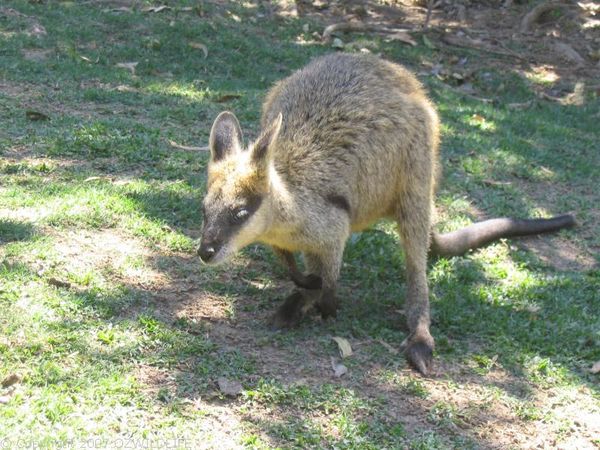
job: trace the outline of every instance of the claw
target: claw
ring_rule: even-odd
[[[420,341],[409,343],[409,344],[406,350],[406,357],[410,365],[423,375],[425,376],[429,374],[432,366],[433,354],[433,345]]]

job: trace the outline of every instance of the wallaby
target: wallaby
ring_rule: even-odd
[[[391,218],[397,222],[406,257],[407,288],[406,313],[409,331],[405,349],[408,360],[421,373],[428,373],[435,343],[431,335],[426,271],[428,252],[444,256],[458,255],[502,237],[540,233],[574,225],[574,217],[567,215],[546,219],[527,220],[497,219],[478,223],[456,232],[440,235],[432,231],[433,200],[438,168],[439,119],[435,110],[417,79],[403,67],[370,55],[333,54],[319,58],[274,86],[267,95],[262,114],[262,134],[245,149],[239,122],[231,112],[223,112],[216,119],[210,132],[207,190],[203,203],[204,224],[198,253],[205,263],[218,264],[252,242],[269,244],[289,267],[292,279],[302,290],[295,291],[276,312],[272,321],[277,328],[294,326],[312,306],[325,318],[336,315],[338,304],[335,294],[345,243],[351,233],[362,230],[381,218]],[[308,275],[303,275],[296,266],[293,252],[302,252]]]

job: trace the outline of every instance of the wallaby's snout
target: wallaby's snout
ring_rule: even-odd
[[[219,243],[211,241],[207,241],[203,239],[200,244],[198,248],[197,252],[201,259],[205,263],[210,263],[212,259],[216,254],[221,246]]]
[[[207,222],[205,222],[202,233],[200,244],[197,250],[198,255],[205,264],[216,263],[215,257],[223,247],[224,241],[222,238],[219,227],[213,225]]]

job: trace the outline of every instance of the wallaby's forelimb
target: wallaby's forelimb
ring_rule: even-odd
[[[443,234],[433,233],[429,254],[433,256],[449,257],[462,255],[469,250],[479,248],[501,238],[531,235],[554,231],[574,226],[576,222],[573,215],[568,214],[546,219],[522,219],[502,218],[492,219],[470,225],[456,231]]]
[[[274,248],[274,251],[278,257],[288,268],[291,279],[297,286],[306,289],[321,289],[322,285],[322,280],[320,276],[313,274],[304,275],[298,268],[293,253],[279,248]]]

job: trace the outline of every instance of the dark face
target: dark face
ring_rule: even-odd
[[[203,225],[201,243],[198,249],[198,254],[203,262],[209,264],[218,264],[247,244],[236,239],[241,234],[246,234],[244,228],[251,227],[252,218],[261,205],[262,197],[258,195],[246,195],[229,202],[225,201],[223,195],[212,195],[208,194],[205,198],[202,205]]]

